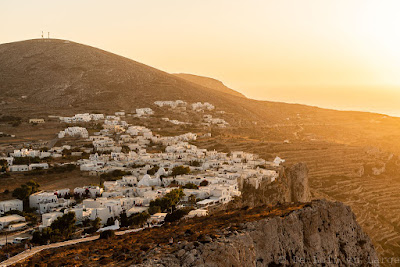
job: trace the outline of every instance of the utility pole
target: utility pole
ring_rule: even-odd
[[[8,251],[8,233],[7,229],[5,229],[6,237],[6,252],[7,258],[9,258]]]

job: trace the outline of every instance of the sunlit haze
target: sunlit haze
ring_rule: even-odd
[[[42,31],[54,38],[66,39],[100,48],[158,68],[170,73],[182,72],[212,77],[220,80],[230,87],[241,92],[250,98],[308,104],[324,107],[378,112],[400,116],[398,101],[400,97],[400,60],[399,1],[338,0],[332,1],[309,0],[297,1],[230,1],[226,0],[216,1],[207,0],[199,1],[99,1],[14,1],[0,2],[0,43],[12,42],[40,37]]]

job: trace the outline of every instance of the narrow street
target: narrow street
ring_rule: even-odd
[[[29,228],[24,230],[23,231],[12,234],[8,234],[7,238],[5,237],[7,236],[3,235],[0,238],[0,246],[4,246],[6,243],[6,238],[7,240],[7,242],[10,243],[17,237],[27,238],[31,238],[32,236],[27,232],[29,232],[34,229],[33,228]]]

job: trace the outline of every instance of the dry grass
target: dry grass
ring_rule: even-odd
[[[164,253],[168,252],[171,248],[168,244],[172,236],[175,242],[188,241],[201,241],[204,236],[208,235],[214,238],[223,235],[229,234],[230,231],[240,230],[244,222],[255,221],[269,217],[282,216],[286,216],[295,210],[303,208],[306,204],[294,204],[292,205],[284,205],[276,207],[264,206],[251,209],[241,209],[226,211],[221,211],[206,217],[195,218],[171,224],[166,225],[160,228],[147,229],[140,232],[112,238],[111,240],[99,240],[95,241],[91,244],[80,244],[64,248],[49,250],[40,253],[19,265],[26,266],[33,266],[37,264],[40,266],[54,266],[67,265],[72,266],[113,265],[124,266],[141,262],[146,256],[146,252],[155,248],[160,248]]]

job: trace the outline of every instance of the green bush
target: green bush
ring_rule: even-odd
[[[181,189],[175,189],[170,192],[166,194],[163,198],[159,198],[154,200],[150,202],[150,207],[157,206],[161,207],[161,211],[165,211],[169,209],[170,208],[174,208],[175,206],[184,195],[183,190]]]
[[[200,184],[200,186],[206,186],[210,183],[206,180],[203,180]]]
[[[118,180],[122,178],[122,176],[129,175],[132,173],[124,171],[119,170],[115,170],[113,171],[108,173],[104,173],[100,175],[100,177],[102,181],[113,181]]]
[[[188,183],[183,186],[182,187],[182,188],[187,189],[198,189],[198,186],[192,183]]]
[[[161,207],[159,206],[151,206],[148,210],[149,214],[152,215],[156,213],[160,213],[161,211]]]
[[[0,122],[21,122],[22,118],[20,117],[9,115],[5,115],[1,117],[0,118]]]
[[[101,220],[98,216],[95,220],[88,220],[84,222],[83,221],[84,226],[90,226],[89,228],[84,231],[84,233],[90,234],[95,233],[99,228],[100,230],[101,224]]]
[[[147,174],[151,175],[155,175],[156,171],[157,172],[159,168],[157,165],[151,168],[152,169],[147,170]]]
[[[58,242],[66,240],[71,238],[76,229],[76,218],[74,212],[70,212],[59,217],[52,223],[50,227],[45,228],[41,231],[34,231],[32,239],[32,243],[37,244],[45,244],[48,242]]]
[[[12,196],[21,200],[28,200],[29,196],[34,193],[38,192],[39,190],[40,185],[36,182],[32,180],[30,180],[30,181],[25,184],[24,184],[17,188],[13,190]]]
[[[165,222],[174,222],[179,220],[189,213],[191,209],[179,209],[171,213],[168,213],[166,217],[165,218]]]
[[[55,166],[47,171],[49,173],[59,173],[70,172],[76,169],[76,165],[72,164],[67,164],[63,165]]]
[[[190,163],[190,166],[199,167],[201,166],[201,162],[199,161],[193,160],[195,161],[190,161],[189,165]]]
[[[42,160],[38,157],[15,157],[13,163],[15,165],[25,165],[35,163],[40,163],[41,161]]]
[[[108,239],[114,237],[115,235],[114,231],[110,230],[107,230],[100,233],[100,239]]]
[[[137,213],[132,215],[128,217],[125,212],[120,215],[121,225],[122,227],[137,226],[141,226],[145,224],[150,217],[149,213],[145,212],[141,212],[143,213]]]
[[[188,174],[190,173],[190,168],[188,167],[181,166],[177,166],[173,168],[172,171],[171,175],[174,176]]]

